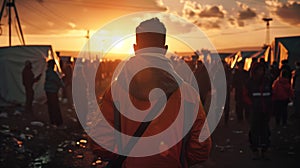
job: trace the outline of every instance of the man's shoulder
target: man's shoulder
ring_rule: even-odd
[[[184,82],[182,82],[182,83],[177,90],[180,91],[180,92],[184,99],[190,102],[198,102],[200,101],[199,92],[193,87],[188,83]]]

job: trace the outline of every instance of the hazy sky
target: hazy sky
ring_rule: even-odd
[[[166,13],[170,13],[178,17],[163,17],[161,21],[165,22],[169,33],[188,43],[197,44],[199,40],[207,35],[209,39],[216,48],[230,48],[244,46],[262,46],[265,42],[265,24],[262,20],[263,17],[273,17],[270,27],[271,41],[275,37],[300,35],[300,0],[295,1],[279,0],[241,0],[237,1],[231,0],[132,0],[120,0],[116,1],[100,0],[15,0],[25,36],[26,44],[52,44],[56,50],[80,50],[84,45],[86,41],[86,30],[90,30],[91,34],[94,33],[108,23],[122,16],[137,12],[158,11]],[[109,32],[102,31],[104,39],[100,40],[96,46],[102,45],[109,40],[117,40],[121,38],[122,34],[134,33],[134,28],[143,19],[152,17],[150,14],[140,15],[136,18],[131,18],[129,22],[123,21],[114,26],[114,31]],[[8,39],[7,12],[5,9],[1,22],[2,26],[2,36],[0,36],[0,46],[8,46]],[[13,45],[19,45],[20,43],[16,35],[15,26],[16,21],[13,16],[13,33],[15,37],[13,40]],[[200,43],[198,49],[210,47]],[[199,30],[205,33],[199,37]],[[121,43],[118,48],[122,50]]]

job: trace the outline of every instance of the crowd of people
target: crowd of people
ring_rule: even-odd
[[[241,122],[244,120],[248,123],[250,128],[249,133],[249,141],[254,155],[253,159],[258,159],[261,157],[266,158],[265,153],[270,145],[270,121],[273,116],[276,122],[276,126],[286,128],[288,125],[288,104],[293,102],[294,110],[294,114],[290,114],[298,118],[300,113],[299,110],[299,68],[300,62],[295,62],[295,69],[292,69],[288,64],[288,60],[284,60],[280,63],[283,65],[279,68],[278,63],[274,62],[270,67],[263,59],[254,59],[248,72],[244,68],[244,61],[237,62],[235,68],[231,69],[227,63],[223,60],[226,79],[227,80],[222,83],[227,85],[227,95],[225,104],[223,110],[224,114],[225,124],[228,124],[229,115],[230,93],[233,92],[235,105],[234,109],[237,122]],[[202,68],[202,66],[199,66],[194,69],[196,79],[197,79],[200,90],[200,95],[206,95],[201,100],[205,105],[208,98],[209,89],[215,89],[217,94],[217,87],[213,86],[209,88],[205,86],[210,86],[207,70]],[[205,90],[203,92],[200,88],[204,86]],[[262,149],[260,153],[258,149]],[[200,60],[200,65],[202,64]]]
[[[222,61],[226,79],[226,81],[216,82],[222,85],[226,85],[227,93],[224,107],[216,108],[218,110],[223,110],[225,123],[227,125],[229,121],[230,105],[230,93],[234,92],[235,112],[236,118],[238,122],[246,121],[249,125],[249,141],[254,155],[254,159],[261,157],[265,158],[267,149],[270,145],[270,130],[269,123],[272,116],[274,116],[278,127],[288,127],[288,104],[293,101],[294,111],[294,116],[299,118],[300,112],[300,62],[296,62],[294,70],[289,66],[287,59],[281,62],[281,68],[276,61],[270,66],[262,59],[258,60],[253,60],[249,71],[244,70],[244,64],[243,60],[236,63],[235,67],[231,68],[225,61]],[[203,142],[198,142],[198,136],[201,129],[211,102],[211,98],[213,94],[218,95],[219,87],[211,84],[214,79],[211,79],[208,72],[217,70],[214,62],[211,62],[209,67],[204,66],[204,60],[194,59],[190,61],[186,61],[182,59],[173,59],[171,64],[163,59],[165,52],[155,54],[162,55],[157,62],[162,61],[165,66],[173,66],[175,75],[177,69],[180,68],[180,64],[187,63],[195,78],[199,89],[199,100],[193,100],[191,101],[201,102],[200,108],[196,110],[199,114],[187,140],[183,140],[173,147],[167,150],[172,154],[166,155],[157,155],[144,157],[137,159],[133,157],[122,158],[121,164],[131,167],[135,165],[141,165],[141,166],[157,164],[157,166],[177,166],[198,164],[207,159],[211,148],[211,139],[209,138]],[[72,81],[73,75],[82,79],[91,74],[85,73],[85,68],[93,68],[96,72],[95,88],[89,88],[88,83],[86,84],[87,92],[82,94],[87,96],[89,90],[95,90],[97,96],[101,97],[101,101],[100,108],[107,116],[112,125],[114,125],[115,106],[112,103],[112,94],[108,88],[103,95],[104,87],[112,88],[109,85],[115,69],[121,61],[113,61],[101,62],[98,67],[96,63],[92,63],[88,61],[82,63],[83,68],[73,73],[74,65],[70,62],[61,63],[62,70],[65,75],[62,79],[54,70],[55,60],[49,60],[47,72],[46,70],[45,90],[47,97],[48,108],[50,123],[57,127],[61,126],[63,123],[59,106],[59,99],[58,95],[60,88],[63,88],[63,99],[65,97],[71,109],[74,103],[72,97]],[[168,100],[166,113],[170,116],[179,103],[177,101],[180,96],[177,92],[181,85],[176,84],[176,78],[156,69],[150,69],[137,74],[133,82],[127,84],[135,88],[129,88],[129,92],[131,96],[133,103],[143,109],[149,106],[149,100],[148,96],[151,89],[158,87],[163,89],[167,93]],[[139,28],[142,28],[149,23],[143,22],[137,29],[137,44],[133,47],[138,54],[127,62],[127,67],[120,73],[127,77],[128,73],[133,73],[135,66],[138,66],[138,62],[156,63],[157,56],[146,56],[141,52],[137,52],[138,51],[148,47],[157,47],[167,50],[165,43],[165,34],[162,36],[151,33],[140,32]],[[32,112],[33,90],[33,84],[39,80],[42,75],[34,76],[31,70],[31,64],[28,60],[23,71],[23,82],[26,92],[26,112]],[[93,150],[107,161],[120,162],[119,157],[94,143]],[[140,125],[129,120],[121,115],[122,128],[118,128],[130,135],[134,134],[135,129],[139,129]],[[154,128],[161,126],[162,123],[169,123],[163,115],[151,122],[149,129],[145,133],[149,136],[158,132]],[[178,76],[182,83],[190,82],[191,78],[189,76],[181,75],[178,71]],[[112,140],[114,136],[113,131],[99,131],[100,136],[110,136]],[[186,160],[181,160],[180,152],[186,143],[190,145],[185,149]],[[157,19],[147,20],[152,23],[162,25]],[[153,160],[160,160],[162,157],[169,162],[153,162]],[[123,82],[122,78],[118,78],[114,83]],[[162,125],[164,129],[169,125]],[[155,41],[153,38],[160,39]]]

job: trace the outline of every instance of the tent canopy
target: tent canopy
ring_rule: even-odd
[[[39,102],[45,102],[45,94],[43,89],[45,78],[45,71],[47,67],[47,60],[51,57],[57,59],[57,57],[53,51],[51,45],[28,45],[25,46],[0,47],[0,71],[1,75],[0,86],[0,105],[2,106],[10,104],[24,104],[25,100],[25,91],[24,87],[22,83],[22,71],[25,65],[25,61],[30,60],[32,63],[32,70],[35,76],[42,74],[41,78],[38,82],[34,84],[33,88],[35,92],[34,99]]]
[[[289,61],[289,65],[294,68],[296,60],[297,61],[300,61],[300,36],[294,36],[290,37],[281,37],[275,38],[275,60],[279,62],[285,58],[280,58],[282,57],[286,54]],[[286,51],[282,50],[283,48],[287,50],[287,53],[283,53]],[[279,46],[282,45],[281,47]]]

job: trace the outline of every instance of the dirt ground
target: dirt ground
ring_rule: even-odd
[[[45,167],[100,167],[92,165],[95,158],[88,146],[89,142],[84,131],[78,122],[75,111],[65,104],[61,103],[61,110],[62,110],[65,129],[60,129],[54,128],[49,125],[49,120],[46,104],[34,104],[34,114],[24,114],[22,107],[14,106],[10,107],[0,108],[0,168],[19,168],[30,167],[34,168]],[[271,123],[272,132],[271,141],[272,145],[268,153],[269,160],[252,160],[252,154],[249,148],[248,137],[248,126],[247,122],[238,123],[235,118],[234,110],[231,110],[229,125],[225,125],[222,118],[218,126],[212,135],[213,146],[210,158],[202,167],[217,168],[234,167],[252,168],[256,167],[271,168],[282,168],[280,167],[295,168],[300,167],[299,158],[300,160],[300,119],[293,117],[291,107],[289,113],[289,120],[287,128],[276,128],[273,119]]]

